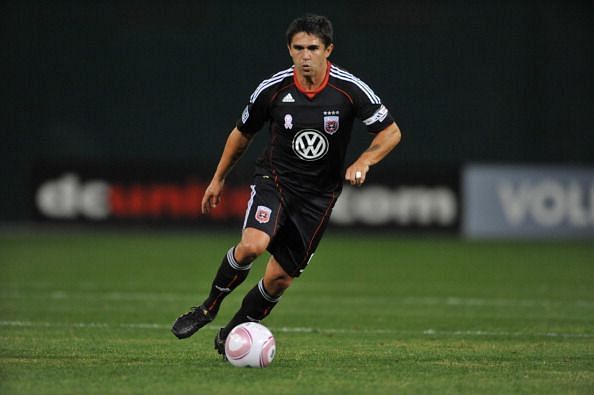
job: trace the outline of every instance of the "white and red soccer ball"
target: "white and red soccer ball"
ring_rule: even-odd
[[[276,346],[274,337],[268,328],[258,323],[252,322],[248,322],[237,325],[229,334],[225,343],[225,354],[229,362],[233,365],[239,367],[248,367],[261,368],[266,367],[273,361],[276,351]]]

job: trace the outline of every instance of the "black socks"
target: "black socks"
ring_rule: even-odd
[[[234,255],[235,248],[233,247],[228,250],[226,255],[223,259],[211,286],[211,290],[209,295],[202,305],[208,311],[213,319],[218,312],[223,299],[245,280],[251,268],[251,262],[245,264],[241,264],[236,261]]]
[[[223,328],[220,334],[222,338],[226,338],[231,330],[237,325],[244,322],[258,322],[265,318],[279,301],[281,296],[274,298],[268,294],[263,285],[263,280],[260,280],[258,284],[247,293],[243,300],[240,310],[235,315],[225,328]]]
[[[247,277],[252,266],[251,262],[241,264],[236,261],[234,255],[235,247],[229,249],[222,261],[220,266],[212,283],[210,293],[202,305],[208,312],[213,319],[216,316],[219,310],[221,304],[225,297],[241,284]],[[229,332],[237,325],[244,322],[258,322],[265,318],[279,301],[280,297],[273,297],[264,289],[263,280],[260,280],[257,285],[250,290],[246,295],[239,310],[227,325],[221,332],[221,337],[226,338]]]

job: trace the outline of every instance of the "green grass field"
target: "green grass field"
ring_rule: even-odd
[[[202,300],[223,254],[236,240],[238,233],[106,233],[0,233],[0,394],[406,394],[594,394],[594,244],[590,242],[469,242],[451,238],[416,238],[386,235],[359,237],[328,233],[310,267],[286,294],[272,315],[264,323],[276,334],[277,357],[268,369],[234,368],[217,356],[211,346],[216,328],[225,324],[239,304],[243,295],[260,278],[266,260],[262,256],[244,284],[226,300],[216,321],[189,339],[179,342],[168,330],[179,314]]]

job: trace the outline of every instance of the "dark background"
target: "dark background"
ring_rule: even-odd
[[[594,164],[594,8],[591,1],[517,1],[485,2],[443,1],[307,1],[295,2],[261,1],[121,1],[15,1],[1,6],[2,102],[1,186],[0,220],[28,220],[31,216],[30,199],[32,170],[41,163],[170,163],[194,166],[208,180],[229,132],[257,84],[272,73],[290,65],[284,34],[290,20],[308,11],[328,15],[334,22],[336,50],[330,59],[365,80],[385,102],[403,131],[403,143],[381,166],[402,173],[414,168],[459,166],[469,162]],[[369,138],[360,126],[355,129],[351,157],[366,147]],[[240,165],[249,169],[264,140],[262,135]]]

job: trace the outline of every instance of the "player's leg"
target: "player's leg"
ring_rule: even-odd
[[[241,241],[234,247],[230,249],[224,258],[212,283],[210,293],[206,300],[202,304],[209,314],[214,318],[218,312],[222,301],[229,294],[243,282],[247,276],[254,260],[259,256],[265,252],[270,240],[270,236],[264,232],[253,228],[248,228],[243,230]]]
[[[289,288],[292,283],[293,279],[285,270],[274,257],[271,257],[268,262],[264,276],[246,295],[239,310],[224,328],[220,329],[215,339],[215,347],[219,353],[224,354],[224,343],[227,336],[234,327],[245,322],[259,322],[269,315],[272,309],[276,306],[285,290]]]
[[[241,323],[251,321],[260,321],[270,314],[271,310],[275,307],[284,291],[291,285],[292,281],[302,273],[310,262],[327,226],[330,214],[337,197],[333,196],[307,199],[296,197],[295,206],[300,206],[300,211],[290,216],[283,216],[282,225],[274,235],[268,246],[268,250],[272,255],[267,266],[264,278],[245,296],[240,309],[226,326],[220,329],[215,338],[215,348],[220,354],[224,354],[224,343],[227,336],[234,327]],[[291,195],[285,195],[285,202],[291,207]]]
[[[175,322],[172,328],[173,334],[180,339],[187,338],[214,319],[224,298],[245,280],[253,261],[266,250],[278,224],[281,210],[280,197],[273,182],[269,178],[261,177],[256,177],[251,188],[252,192],[246,212],[241,240],[235,248],[230,249],[225,255],[211,284],[211,288],[208,296],[200,306],[194,307],[188,312],[180,316]]]
[[[285,290],[289,288],[293,280],[284,270],[274,257],[271,257],[268,262],[264,276],[246,295],[239,310],[223,330],[222,334],[224,338],[236,325],[244,322],[253,321],[260,321],[270,314],[271,310],[275,307]]]
[[[246,228],[242,233],[242,237],[237,246],[231,248],[224,257],[219,267],[211,286],[210,293],[200,306],[193,307],[190,311],[180,316],[175,322],[172,328],[172,332],[176,337],[183,339],[192,335],[202,327],[214,320],[224,299],[228,295],[244,281],[248,274],[254,260],[264,252],[265,252],[271,237],[265,232],[252,228]]]

